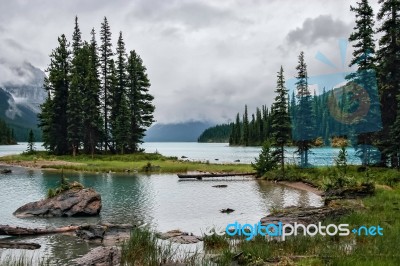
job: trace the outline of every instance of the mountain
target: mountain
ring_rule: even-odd
[[[37,126],[38,122],[37,115],[40,110],[39,106],[43,103],[47,95],[45,90],[43,88],[43,80],[45,76],[44,72],[28,63],[23,63],[17,66],[11,66],[0,60],[0,65],[2,69],[7,69],[9,74],[7,77],[0,76],[0,104],[0,118],[4,120],[14,131],[17,141],[26,141],[30,129],[34,130],[36,140],[40,140],[41,136],[41,132]]]
[[[197,122],[191,121],[191,122],[164,124],[157,123],[148,129],[144,138],[144,142],[197,142],[198,138],[204,130],[215,124],[208,122]]]

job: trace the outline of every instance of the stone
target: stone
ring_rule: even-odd
[[[20,218],[37,216],[42,217],[61,217],[84,216],[94,216],[99,215],[102,206],[100,194],[94,190],[89,188],[83,189],[74,188],[63,192],[55,197],[25,204],[14,212],[14,215]]]
[[[186,232],[183,232],[179,230],[172,230],[165,233],[159,233],[157,234],[158,238],[162,239],[163,240],[169,240],[169,241],[181,244],[190,244],[197,243],[203,240],[202,239],[202,238],[198,236],[193,235]]]
[[[78,265],[85,266],[113,266],[120,265],[121,261],[121,252],[117,247],[113,246],[111,247],[97,247],[92,250],[81,258],[75,259],[75,263]]]

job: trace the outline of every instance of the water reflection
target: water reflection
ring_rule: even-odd
[[[102,195],[103,208],[99,217],[70,218],[41,218],[19,219],[11,215],[18,207],[28,202],[44,198],[48,189],[58,185],[62,173],[54,171],[46,171],[26,170],[22,168],[13,168],[13,173],[9,175],[0,176],[0,224],[7,224],[25,226],[62,226],[71,224],[94,223],[102,221],[114,223],[148,223],[154,230],[163,231],[178,229],[199,234],[209,226],[225,227],[229,223],[236,221],[243,223],[255,223],[262,217],[270,212],[272,208],[281,208],[294,205],[303,206],[318,206],[322,203],[319,197],[309,192],[298,190],[264,181],[256,181],[242,178],[224,179],[215,179],[208,181],[197,181],[179,182],[177,176],[172,174],[148,175],[127,174],[63,172],[70,181],[78,181],[87,187],[92,187]],[[69,235],[54,235],[31,239],[44,246],[38,252],[58,259],[57,263],[62,264],[89,251],[90,245]],[[225,208],[231,208],[235,210],[231,215],[219,211]],[[226,184],[226,188],[216,188],[212,186]]]

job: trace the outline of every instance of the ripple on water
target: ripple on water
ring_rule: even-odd
[[[250,181],[239,178],[228,181],[224,179],[215,179],[211,181],[179,181],[176,175],[166,174],[148,176],[144,175],[122,174],[64,173],[72,181],[79,181],[87,187],[94,187],[102,196],[103,208],[99,217],[83,218],[59,218],[45,219],[41,218],[19,219],[11,215],[18,207],[28,202],[37,200],[44,197],[48,189],[56,186],[60,178],[60,173],[49,171],[27,170],[23,168],[13,168],[13,174],[0,176],[0,224],[7,224],[23,226],[60,226],[72,224],[91,223],[102,221],[118,223],[148,223],[153,228],[160,231],[179,229],[199,234],[210,226],[224,227],[229,223],[236,221],[243,223],[255,223],[273,208],[281,208],[294,205],[301,206],[318,206],[322,204],[320,197],[310,192],[295,189],[262,181]],[[62,264],[87,252],[91,248],[89,244],[67,235],[54,235],[36,238],[31,240],[44,246],[36,253],[58,259],[57,263]],[[219,212],[225,208],[233,208],[235,212],[228,214]],[[216,188],[211,186],[219,184],[227,184],[227,188]]]

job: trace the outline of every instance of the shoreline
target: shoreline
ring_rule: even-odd
[[[278,181],[277,184],[281,184],[285,186],[297,189],[306,191],[311,192],[321,197],[323,196],[324,192],[324,191],[304,182],[298,181],[291,182],[289,181]]]

